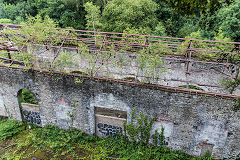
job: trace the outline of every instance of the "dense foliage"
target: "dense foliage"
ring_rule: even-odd
[[[30,91],[26,89],[22,89],[21,94],[20,93],[19,98],[20,102],[34,104],[38,104],[38,101],[37,101],[35,96],[34,93],[33,93]]]
[[[211,160],[212,158],[208,156],[201,157],[195,158],[180,151],[172,151],[166,147],[160,146],[148,145],[134,141],[128,141],[125,136],[120,136],[117,138],[112,137],[104,138],[100,138],[87,135],[80,131],[75,129],[69,130],[58,129],[58,128],[52,126],[48,126],[41,128],[32,126],[31,130],[24,130],[24,126],[22,123],[11,120],[2,120],[0,123],[0,159],[6,159],[10,160],[15,159],[32,159],[32,157],[40,159],[64,159],[68,160],[79,159],[127,159],[150,160],[156,159],[167,160]]]
[[[56,22],[61,27],[72,27],[78,29],[84,29],[104,31],[127,32],[146,34],[150,34],[179,37],[185,37],[191,35],[192,32],[199,32],[202,39],[214,39],[219,29],[222,27],[223,35],[235,41],[239,41],[239,26],[240,21],[239,14],[239,10],[240,0],[214,0],[212,1],[186,0],[133,0],[62,0],[10,0],[0,0],[0,23],[19,23],[26,20],[29,15],[34,16],[39,15],[42,17],[48,16]]]
[[[221,21],[222,22],[221,27],[224,32],[225,36],[231,37],[232,40],[240,42],[240,14],[239,10],[240,6],[240,1],[238,0],[235,1],[235,2],[228,6],[220,9],[218,13],[219,13],[218,16]]]
[[[113,0],[108,2],[108,3],[104,9],[102,15],[103,26],[103,30],[106,31],[123,32],[126,28],[133,29],[140,29],[147,30],[150,34],[152,29],[153,30],[157,23],[157,18],[155,13],[157,9],[157,4],[154,2],[150,0]]]
[[[7,120],[1,120],[0,123],[0,141],[3,140],[5,140],[24,130],[24,126],[23,123],[18,123],[14,120],[10,119],[12,120],[5,121]]]

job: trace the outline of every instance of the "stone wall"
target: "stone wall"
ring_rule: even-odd
[[[17,97],[19,90],[24,88],[32,91],[36,96],[39,102],[39,108],[42,126],[49,125],[55,125],[61,128],[75,127],[89,134],[96,134],[96,127],[95,123],[96,119],[95,111],[96,107],[105,109],[114,110],[114,115],[118,115],[117,111],[125,114],[129,123],[131,111],[136,107],[136,113],[142,112],[150,117],[157,117],[153,127],[152,134],[156,130],[161,131],[161,127],[164,127],[164,145],[176,150],[181,150],[193,155],[198,156],[204,154],[208,149],[214,157],[223,158],[227,158],[240,154],[240,112],[235,112],[230,109],[235,103],[235,99],[217,96],[211,96],[208,94],[191,94],[177,91],[151,87],[147,85],[125,84],[115,83],[104,80],[90,79],[86,77],[80,83],[75,81],[76,77],[69,75],[63,75],[52,73],[33,71],[26,71],[19,69],[0,67],[0,114],[4,116],[8,114],[18,120],[21,120],[21,116]],[[74,115],[75,118],[72,124],[70,115]],[[101,116],[109,116],[103,114]],[[115,117],[114,121],[118,119]]]
[[[181,86],[186,85],[186,82],[190,81],[190,84],[199,87],[205,91],[223,93],[229,93],[222,84],[223,80],[231,79],[231,78],[236,76],[236,67],[231,67],[220,64],[222,63],[217,64],[209,62],[190,62],[189,67],[189,73],[187,77],[187,69],[186,61],[182,60],[170,60],[162,59],[164,64],[160,70],[161,71],[155,71],[155,78],[145,78],[149,76],[149,75],[142,71],[137,67],[135,67],[139,65],[137,61],[134,57],[124,56],[124,58],[127,63],[121,67],[110,63],[111,59],[109,60],[109,64],[102,64],[99,57],[99,63],[97,63],[92,66],[88,59],[81,57],[81,52],[76,49],[67,49],[63,47],[60,53],[64,53],[70,57],[72,57],[68,59],[74,63],[70,66],[65,66],[58,69],[63,69],[69,72],[74,71],[80,71],[86,73],[93,68],[95,76],[106,77],[113,77],[116,79],[122,79],[131,77],[136,79],[138,81],[145,82],[149,82],[153,84],[165,85],[170,86],[177,87]],[[52,61],[57,52],[59,51],[58,48],[53,48],[49,49],[45,47],[33,47],[28,46],[27,51],[34,54],[40,60],[40,64],[34,63],[36,67],[41,68],[48,63],[41,63],[44,61]],[[232,94],[240,94],[240,89],[238,86]]]

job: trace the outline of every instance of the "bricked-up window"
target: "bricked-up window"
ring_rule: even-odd
[[[121,133],[123,130],[123,121],[127,119],[127,112],[123,111],[109,109],[105,108],[95,107],[95,126],[96,134],[99,136],[109,136],[113,135],[117,133]]]
[[[37,125],[41,126],[41,122],[40,113],[39,109],[38,102],[34,93],[29,90],[25,89],[23,89],[18,92],[19,108],[20,106],[20,108],[22,119],[28,123],[36,124]]]

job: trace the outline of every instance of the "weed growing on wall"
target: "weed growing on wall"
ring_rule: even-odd
[[[240,86],[240,60],[239,62],[240,56],[240,47],[239,45],[235,45],[235,46],[231,52],[226,52],[228,53],[223,52],[219,54],[218,62],[226,62],[231,64],[228,66],[228,70],[230,70],[232,76],[231,77],[227,79],[223,79],[221,84],[224,85],[231,95],[234,92],[238,86]],[[235,53],[231,53],[234,51],[235,51]]]
[[[84,78],[80,78],[76,77],[75,79],[75,83],[80,84],[82,84],[83,83],[85,79]]]
[[[222,80],[222,83],[220,84],[224,85],[229,92],[230,93],[232,94],[236,89],[239,85],[240,87],[240,79],[238,78],[236,79],[226,79]]]
[[[74,128],[73,125],[77,115],[77,110],[79,105],[77,99],[76,101],[76,96],[72,103],[73,110],[71,111],[73,112],[68,111],[67,114],[67,115],[69,118],[69,120],[67,122],[69,126],[69,129],[72,130]]]
[[[141,112],[139,114],[136,118],[137,120],[137,124],[135,124],[133,120],[135,118],[133,117],[136,110],[135,108],[131,113],[131,120],[129,124],[125,123],[127,122],[125,120],[123,125],[124,127],[124,135],[125,137],[129,137],[129,140],[134,143],[141,143],[148,146],[150,138],[151,137],[150,133],[152,128],[153,123],[155,120],[155,118],[153,118],[149,120],[149,117]]]
[[[240,109],[240,97],[238,97],[235,104],[233,105],[232,109],[235,111],[239,111]]]

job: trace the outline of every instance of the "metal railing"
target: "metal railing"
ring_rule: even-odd
[[[93,63],[95,63],[99,66],[102,65],[113,66],[113,60],[122,56],[126,60],[135,60],[134,62],[124,63],[121,66],[138,72],[139,68],[139,62],[137,59],[139,56],[148,55],[148,59],[152,57],[160,57],[165,63],[161,67],[173,73],[181,72],[185,74],[185,78],[181,79],[167,78],[170,76],[153,76],[145,74],[135,74],[137,73],[119,71],[120,69],[97,70],[96,72],[102,72],[101,77],[110,78],[109,73],[116,75],[120,75],[123,77],[134,77],[136,83],[140,79],[154,79],[154,81],[173,82],[179,82],[179,84],[185,84],[188,89],[190,85],[195,85],[205,87],[209,87],[221,89],[226,88],[221,84],[215,84],[207,82],[200,82],[191,78],[193,75],[197,75],[217,77],[221,77],[224,79],[239,79],[240,53],[240,42],[230,42],[193,39],[159,36],[130,34],[124,33],[103,32],[58,28],[46,31],[45,40],[39,43],[34,43],[30,37],[34,37],[34,33],[20,36],[25,37],[25,41],[19,42],[17,47],[11,40],[11,35],[6,35],[6,33],[1,33],[0,50],[8,56],[0,57],[5,63],[23,65],[25,64],[24,60],[18,59],[16,55],[23,54],[25,46],[30,45],[41,47],[42,52],[48,52],[49,48],[57,50],[49,63],[53,64],[63,50],[74,51],[78,53],[86,52],[96,55]],[[21,30],[21,25],[5,24],[2,28],[7,27],[17,30]],[[202,65],[203,68],[198,70],[192,68],[193,64],[198,65]],[[106,55],[106,60],[103,62],[102,58],[100,54]],[[172,64],[185,64],[182,67],[171,65]],[[207,72],[215,67],[216,67],[214,72],[209,73]],[[56,41],[56,43],[49,45],[50,41]]]

